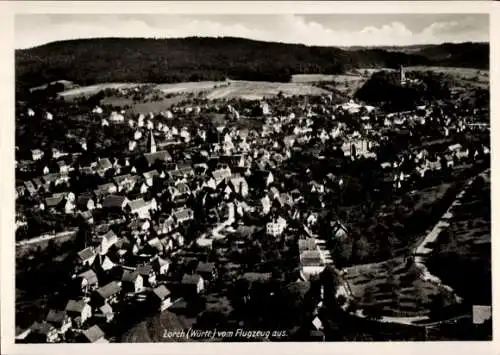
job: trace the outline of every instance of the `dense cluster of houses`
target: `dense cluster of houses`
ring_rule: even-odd
[[[353,130],[332,115],[333,129],[313,129],[314,118],[324,112],[324,106],[297,105],[287,115],[275,116],[270,104],[263,102],[260,106],[263,124],[260,129],[247,129],[228,124],[217,128],[218,142],[208,142],[206,128],[171,125],[168,121],[180,111],[165,111],[160,120],[154,114],[127,119],[127,112],[108,112],[97,106],[91,113],[100,117],[102,126],[126,124],[134,131],[128,143],[129,157],[102,157],[86,162],[80,158],[83,152],[73,153],[52,149],[52,157],[47,157],[41,149],[32,149],[32,161],[56,161],[56,171],[45,165],[41,175],[16,186],[16,198],[28,197],[36,202],[30,207],[44,214],[80,215],[91,228],[92,234],[83,249],[78,251],[72,274],[73,297],[58,309],[48,309],[44,322],[37,322],[19,337],[33,336],[46,342],[67,341],[67,334],[87,342],[107,342],[102,324],[113,322],[120,305],[128,299],[144,299],[160,311],[167,309],[178,299],[202,293],[218,273],[214,262],[199,262],[190,272],[174,273],[173,260],[176,254],[193,246],[210,248],[214,239],[224,237],[224,227],[236,223],[242,227],[244,215],[259,215],[264,221],[265,234],[279,239],[286,232],[292,220],[304,226],[305,236],[298,239],[298,261],[303,279],[317,275],[333,262],[325,244],[308,229],[317,223],[321,211],[299,207],[307,194],[324,195],[333,185],[342,186],[342,178],[328,174],[323,181],[303,181],[302,187],[291,190],[286,188],[280,175],[280,166],[292,157],[295,152],[309,149],[319,143],[326,145],[341,140],[340,149],[348,160],[367,158],[377,159],[377,147],[384,138],[381,134],[372,134],[380,127],[406,128],[410,125],[424,125],[434,120],[430,109],[423,115],[414,112],[386,115],[382,121],[375,119],[376,108],[349,102],[335,109],[355,114],[364,113],[359,118],[363,130]],[[439,170],[444,161],[450,166],[458,161],[489,152],[486,146],[483,152],[470,151],[454,143],[442,156],[432,157],[424,150],[401,154],[398,161],[379,161],[381,167],[391,175],[395,188],[400,188],[409,175],[424,176],[427,170]],[[442,121],[444,138],[454,131],[469,129],[464,120],[452,121]],[[83,191],[75,191],[72,173],[76,170],[80,180],[101,181]],[[186,227],[202,220],[210,227],[196,235],[185,235]],[[341,221],[331,223],[333,237],[345,237],[349,232]],[[171,146],[185,146],[181,159],[174,159],[169,151]],[[184,107],[180,114],[203,114],[204,107]],[[97,212],[110,216],[120,216],[111,222],[102,223],[95,218]],[[30,223],[18,212],[17,227],[22,228]],[[239,117],[239,112],[233,106],[227,106],[228,114]],[[82,151],[86,151],[86,142],[81,140]],[[33,109],[28,109],[27,116],[33,116]],[[147,151],[140,151],[146,140]],[[16,162],[19,170],[26,165]],[[209,148],[195,149],[200,144]]]

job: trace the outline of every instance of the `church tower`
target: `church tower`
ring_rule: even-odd
[[[406,80],[404,68],[402,64],[400,67],[400,81],[401,85],[405,84],[406,82]]]
[[[157,150],[156,143],[154,137],[153,132],[154,131],[150,130],[150,135],[149,139],[148,146],[150,150],[150,153],[154,153],[158,151]]]

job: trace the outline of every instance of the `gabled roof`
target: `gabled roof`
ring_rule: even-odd
[[[81,313],[83,310],[87,305],[87,303],[82,300],[69,300],[65,308],[66,311],[68,312]]]
[[[109,195],[103,200],[102,204],[103,208],[110,208],[117,207],[121,208],[126,200],[127,200],[125,196],[117,195]]]
[[[88,270],[84,272],[83,272],[78,275],[78,277],[86,280],[90,284],[94,284],[98,283],[98,278],[96,274],[93,270]]]
[[[153,178],[160,175],[160,173],[156,170],[153,170],[143,173],[144,178],[149,179],[149,178]]]
[[[104,159],[99,159],[97,162],[97,169],[100,170],[107,170],[112,168],[112,165],[109,159],[110,158],[102,158]]]
[[[137,278],[141,276],[136,270],[132,271],[128,270],[125,270],[120,281],[129,283],[127,282],[133,283],[135,282]]]
[[[160,300],[163,300],[171,294],[170,290],[165,286],[164,285],[160,285],[160,286],[156,288],[153,290],[153,294],[157,296]]]
[[[57,206],[63,202],[64,198],[64,196],[53,196],[45,199],[45,203],[47,207],[53,207]]]
[[[159,152],[151,153],[146,153],[145,152],[144,157],[147,161],[149,165],[153,165],[156,161],[156,160],[165,161],[170,161],[173,159],[172,158],[168,151],[157,151]]]
[[[128,204],[129,208],[133,211],[149,206],[149,203],[147,202],[142,198],[139,198],[128,202]]]
[[[120,283],[116,281],[111,281],[111,282],[100,288],[96,291],[102,298],[106,299],[120,292],[121,288]]]
[[[90,259],[90,258],[95,256],[95,253],[92,247],[88,247],[78,252],[78,254],[79,258],[83,261]]]
[[[104,332],[96,325],[93,326],[87,329],[82,332],[83,336],[88,339],[91,343],[95,342],[99,340],[105,336]]]
[[[185,220],[193,218],[194,213],[193,212],[191,209],[187,208],[186,208],[174,212],[173,215],[177,220]]]

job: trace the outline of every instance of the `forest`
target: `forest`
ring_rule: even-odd
[[[334,47],[323,47],[258,41],[232,37],[216,38],[189,37],[180,39],[110,38],[73,40],[56,42],[29,49],[15,51],[16,73],[16,86],[18,93],[35,86],[63,79],[72,81],[80,85],[87,85],[105,82],[144,82],[165,83],[225,79],[288,82],[293,74],[338,74],[350,69],[359,68],[397,67],[401,65],[437,65],[450,64],[478,68],[488,68],[488,44],[446,44],[424,48],[415,54],[374,48],[366,49],[345,50]]]

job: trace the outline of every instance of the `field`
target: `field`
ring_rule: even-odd
[[[470,85],[486,89],[489,87],[489,70],[481,70],[470,68],[441,67],[436,67],[416,66],[405,68],[409,71],[425,71],[430,70],[437,73],[441,73],[450,75],[461,84]]]
[[[154,86],[165,94],[186,94],[203,92],[208,99],[239,98],[250,100],[257,100],[276,95],[281,92],[284,96],[301,95],[319,95],[328,93],[328,91],[306,83],[296,82],[289,83],[271,82],[245,81],[227,81],[221,82],[205,81],[199,82],[191,82],[168,84],[159,84]],[[102,84],[76,88],[60,93],[61,97],[70,98],[81,96],[89,96],[97,93],[102,90],[112,88],[116,89],[121,88],[126,88],[144,84],[120,83],[106,83]],[[163,107],[171,103],[156,102],[154,103]],[[149,112],[146,107],[139,107],[138,110],[145,110]]]
[[[421,279],[417,268],[412,264],[407,264],[401,257],[384,262],[372,264],[359,265],[343,269],[346,271],[345,278],[349,285],[352,293],[356,298],[360,300],[359,307],[367,311],[367,313],[376,309],[379,314],[384,316],[405,317],[416,317],[428,315],[430,303],[432,302],[432,296],[441,293],[448,292],[435,284]]]

